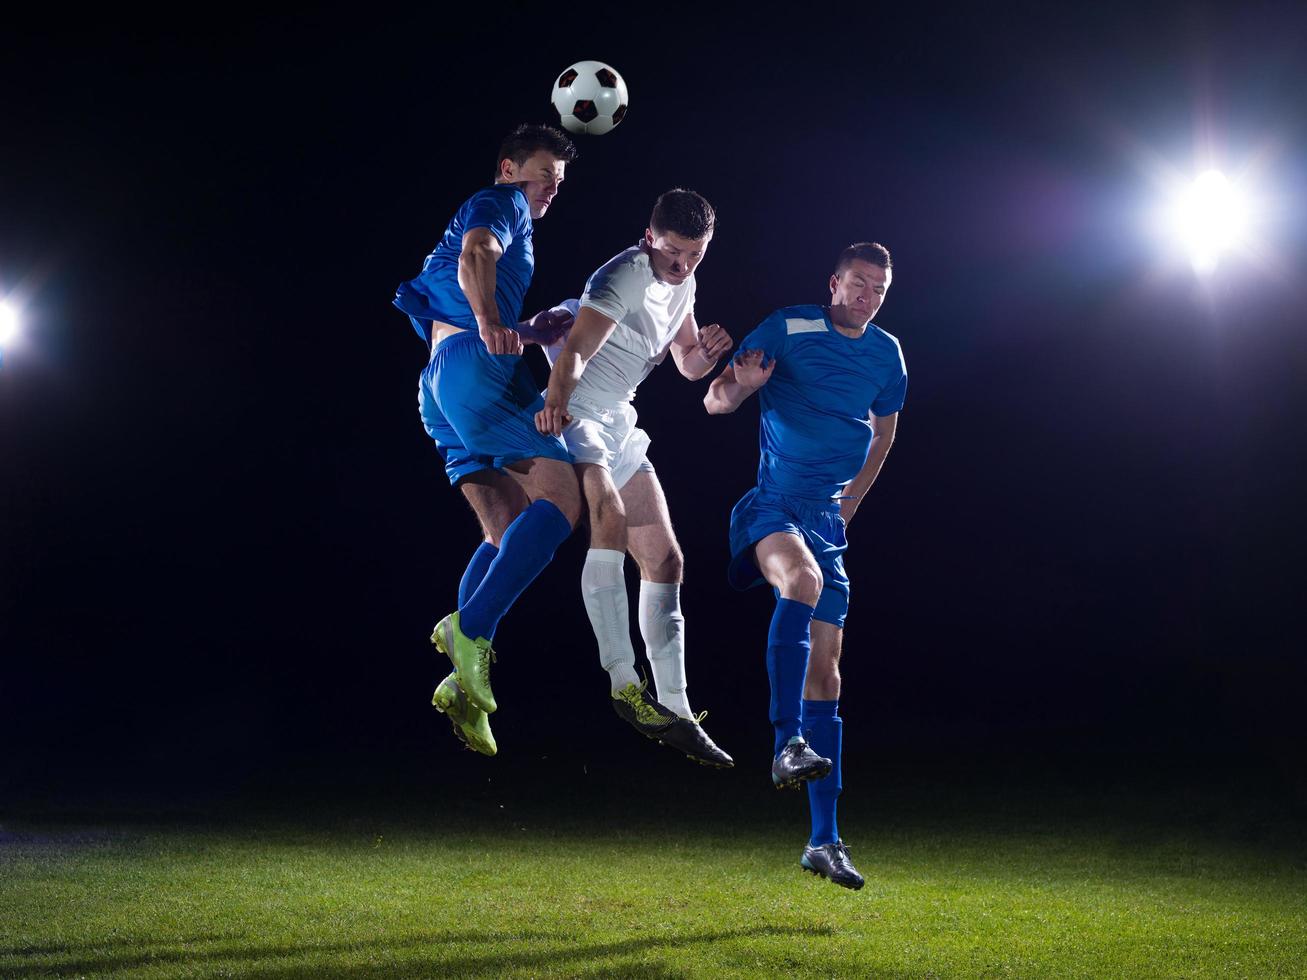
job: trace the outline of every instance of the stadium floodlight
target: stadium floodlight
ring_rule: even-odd
[[[1186,188],[1178,194],[1173,206],[1171,218],[1172,232],[1189,255],[1195,271],[1202,275],[1214,271],[1223,253],[1244,243],[1248,230],[1250,207],[1240,189],[1218,170],[1208,170],[1200,175]]]
[[[7,302],[0,300],[0,347],[16,337],[18,332],[19,322],[17,311]]]

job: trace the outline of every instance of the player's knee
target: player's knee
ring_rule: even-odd
[[[683,578],[684,563],[683,554],[676,542],[672,541],[668,545],[659,548],[655,551],[637,556],[642,578],[648,581],[663,583],[680,583]]]
[[[838,700],[841,692],[841,679],[837,663],[812,657],[809,662],[805,685],[805,697],[810,700],[829,701]]]
[[[571,525],[575,527],[582,513],[582,503],[580,490],[568,466],[568,472],[549,482],[543,496],[557,507]]]
[[[665,554],[659,580],[663,582],[674,582],[678,583],[682,581],[684,566],[683,554],[677,544],[673,542]]]
[[[580,518],[582,510],[579,494],[565,495],[552,499],[572,527],[576,526]]]
[[[589,512],[592,546],[625,551],[627,534],[626,515],[620,498],[607,494],[603,494],[589,501]]]
[[[823,583],[820,570],[814,566],[806,564],[800,564],[786,570],[781,592],[784,597],[815,607],[820,597]]]
[[[483,533],[485,540],[497,548],[501,543],[504,535],[511,524],[522,513],[522,508],[514,508],[506,502],[480,515]]]

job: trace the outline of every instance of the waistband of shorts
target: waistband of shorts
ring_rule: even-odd
[[[615,404],[605,404],[574,391],[569,400],[569,404],[574,403],[593,412],[611,414],[628,414],[634,417],[634,409],[630,400],[621,400]]]
[[[838,516],[840,512],[839,498],[804,497],[773,488],[760,487],[756,488],[758,498],[767,502],[782,503],[789,509],[801,515],[810,515],[816,517]]]
[[[442,350],[460,343],[466,342],[468,338],[474,338],[479,341],[480,337],[479,332],[475,330],[464,328],[458,333],[450,335],[436,345],[432,350],[432,355]]]

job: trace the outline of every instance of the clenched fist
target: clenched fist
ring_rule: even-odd
[[[706,359],[714,362],[731,349],[733,342],[729,334],[718,324],[710,324],[699,328],[698,345],[702,354]]]
[[[493,355],[520,355],[524,348],[518,332],[495,323],[488,323],[479,328],[478,332],[489,353]]]

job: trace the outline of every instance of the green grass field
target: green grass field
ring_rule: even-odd
[[[1290,818],[1229,815],[1218,804],[1161,796],[1138,808],[1121,800],[1101,805],[993,793],[985,799],[891,795],[842,819],[842,832],[869,884],[852,893],[799,872],[801,797],[705,795],[713,777],[694,771],[682,800],[664,793],[634,821],[612,802],[612,784],[575,795],[570,804],[486,795],[464,805],[370,803],[364,814],[305,803],[300,814],[235,809],[180,818],[7,817],[0,821],[0,977],[73,976],[188,977],[449,977],[1162,976],[1307,976],[1307,854]]]

